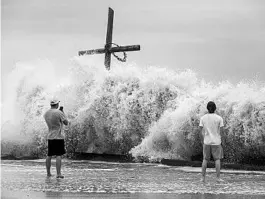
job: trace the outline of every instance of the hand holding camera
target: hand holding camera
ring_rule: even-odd
[[[65,112],[63,110],[63,106],[60,106],[59,110],[63,112]]]

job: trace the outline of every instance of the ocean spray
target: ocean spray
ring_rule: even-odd
[[[61,100],[66,114],[72,124],[66,132],[66,141],[69,153],[75,151],[123,154],[131,153],[135,158],[146,157],[151,160],[158,160],[164,158],[188,159],[200,152],[201,147],[198,135],[198,120],[206,111],[206,105],[209,100],[214,100],[217,105],[217,113],[224,117],[227,138],[232,138],[226,142],[232,146],[231,139],[242,144],[242,148],[247,148],[255,144],[264,145],[265,113],[264,109],[265,89],[264,84],[256,81],[248,82],[240,82],[236,86],[227,81],[215,84],[198,79],[196,74],[190,70],[181,71],[152,66],[146,67],[135,64],[122,64],[114,63],[110,71],[105,70],[104,66],[91,58],[85,57],[73,57],[66,76],[59,77],[54,70],[55,66],[49,60],[40,60],[33,64],[19,63],[9,76],[2,109],[2,138],[13,140],[20,138],[31,143],[38,142],[33,145],[44,151],[39,145],[44,145],[47,128],[43,119],[43,114],[49,107],[49,100],[55,97]]]

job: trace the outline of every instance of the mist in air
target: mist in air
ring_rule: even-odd
[[[64,73],[59,75],[55,64],[48,60],[39,60],[34,63],[18,63],[13,70],[5,79],[3,93],[1,134],[2,140],[8,140],[26,143],[32,143],[32,139],[38,138],[38,142],[44,142],[47,130],[43,115],[49,108],[49,101],[53,98],[59,99],[71,124],[66,131],[84,138],[77,145],[77,150],[87,152],[125,154],[129,153],[136,157],[146,157],[150,159],[172,158],[189,159],[199,150],[198,123],[201,116],[206,113],[206,103],[212,99],[217,104],[217,113],[224,117],[226,136],[238,137],[245,144],[256,143],[264,144],[265,134],[265,84],[256,80],[243,81],[233,84],[228,81],[214,83],[199,79],[197,74],[191,70],[176,70],[155,66],[145,66],[132,63],[124,63],[113,62],[110,71],[105,70],[102,60],[83,56],[85,57],[72,57]]]

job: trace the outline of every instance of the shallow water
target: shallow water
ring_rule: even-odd
[[[52,162],[52,172],[53,176],[47,179],[45,171],[45,160],[25,160],[21,161],[1,160],[1,186],[2,190],[11,191],[22,191],[45,192],[47,198],[47,193],[59,193],[65,196],[75,193],[75,196],[81,196],[86,193],[95,194],[101,197],[106,196],[115,198],[113,194],[130,198],[183,198],[185,195],[191,198],[211,198],[215,196],[214,198],[265,198],[265,172],[238,172],[222,170],[221,178],[225,181],[220,183],[216,182],[215,173],[213,169],[208,169],[205,185],[200,182],[200,168],[180,167],[167,166],[155,164],[116,163],[97,162],[87,161],[79,161],[63,160],[63,164],[62,171],[66,179],[55,179],[55,159]]]

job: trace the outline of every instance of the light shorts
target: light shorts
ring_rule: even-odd
[[[219,160],[223,158],[223,150],[221,145],[205,145],[204,143],[203,148],[203,159],[206,160],[210,161],[211,155],[213,156],[214,160]]]

